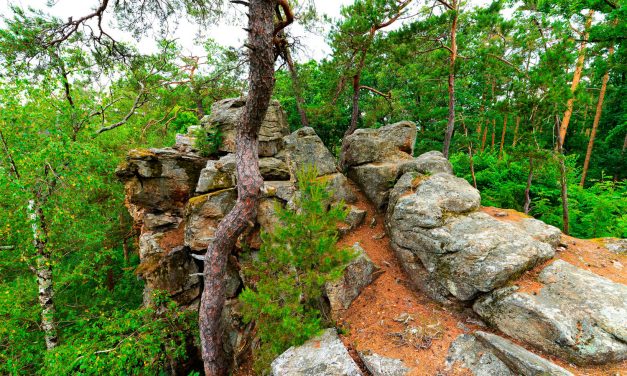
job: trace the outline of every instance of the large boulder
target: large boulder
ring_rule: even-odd
[[[391,203],[387,215],[387,228],[393,247],[410,278],[422,289],[439,300],[450,293],[456,300],[466,301],[472,299],[482,292],[489,292],[554,255],[554,249],[548,244],[538,241],[512,224],[499,221],[484,213],[477,212],[480,205],[480,193],[464,180],[443,172],[428,177],[416,172],[410,172],[401,177],[391,195]],[[422,265],[415,265],[419,260]]]
[[[424,174],[431,174],[442,173],[453,174],[453,169],[451,164],[445,156],[439,151],[430,151],[419,156],[410,161],[403,164],[401,169],[401,173],[404,173],[412,171],[418,172]]]
[[[309,127],[303,127],[285,137],[285,158],[293,179],[296,179],[296,174],[299,169],[315,166],[319,176],[333,174],[337,172],[336,160],[313,129]]]
[[[211,113],[201,120],[202,126],[206,128],[217,128],[220,132],[222,136],[222,141],[217,150],[223,152],[234,153],[236,150],[236,130],[242,115],[246,102],[246,97],[225,99],[214,103],[211,109]],[[274,156],[283,149],[283,137],[289,134],[289,125],[285,114],[278,101],[274,100],[270,103],[265,119],[259,131],[259,156]]]
[[[198,183],[195,190],[197,194],[202,194],[218,190],[235,187],[236,183],[236,162],[234,154],[228,154],[217,160],[208,160],[206,166],[201,171]]]
[[[405,160],[413,154],[413,150],[416,137],[416,127],[414,123],[405,121],[374,129],[358,129],[352,134],[345,139],[346,147],[344,158],[346,166],[356,166],[376,162],[386,162],[396,160]]]
[[[449,368],[456,365],[469,370],[475,376],[509,375],[534,376],[550,375],[555,376],[574,376],[570,372],[527,350],[502,337],[486,332],[478,331],[473,334],[466,334],[459,336],[451,346],[447,359],[447,364]]]
[[[530,344],[542,350],[581,365],[617,362],[627,359],[627,286],[613,282],[588,271],[580,269],[562,260],[557,260],[543,270],[537,279],[545,286],[539,292],[533,294],[518,291],[515,287],[500,289],[480,299],[474,304],[473,309],[485,320],[510,336]]]
[[[375,129],[359,129],[345,139],[346,147],[344,155],[345,166],[348,170],[348,177],[354,181],[362,190],[368,199],[373,202],[378,210],[382,210],[387,204],[389,192],[394,185],[404,164],[412,161],[412,156],[416,135],[416,127],[413,123],[405,121]]]
[[[359,295],[364,288],[371,284],[378,274],[379,269],[370,259],[363,248],[356,242],[352,248],[355,253],[355,257],[346,267],[342,275],[338,280],[327,282],[325,286],[326,295],[329,300],[332,313],[348,309],[350,305]]]
[[[327,329],[320,336],[316,337],[297,347],[292,347],[286,351],[274,360],[271,365],[272,376],[361,376],[362,374],[357,365],[351,357],[338,336],[335,329]]]

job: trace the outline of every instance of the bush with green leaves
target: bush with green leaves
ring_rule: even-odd
[[[127,311],[116,311],[110,316],[102,316],[93,320],[74,336],[65,339],[62,345],[52,351],[46,353],[46,362],[45,375],[159,375],[172,374],[190,358],[189,354],[197,345],[197,314],[190,310],[182,310],[169,298],[168,293],[157,291],[152,294],[155,306]]]
[[[199,154],[205,157],[208,157],[216,154],[218,150],[222,143],[223,137],[222,133],[219,129],[215,127],[211,127],[207,128],[202,127],[195,131],[194,135],[195,139],[195,148],[198,150]]]
[[[345,266],[354,256],[350,250],[338,247],[337,224],[347,216],[344,203],[331,204],[331,194],[326,183],[318,179],[315,169],[307,169],[298,173],[298,196],[295,200],[296,211],[284,208],[277,204],[276,210],[279,220],[272,231],[262,234],[262,244],[260,252],[243,268],[248,281],[253,281],[254,286],[245,289],[239,297],[243,305],[244,320],[248,322],[255,321],[260,347],[255,350],[256,369],[261,372],[274,358],[292,345],[299,345],[322,330],[328,322],[323,315],[324,303],[322,294],[325,283],[339,277]]]

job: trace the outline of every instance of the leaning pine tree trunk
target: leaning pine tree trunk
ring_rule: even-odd
[[[31,221],[31,225],[33,236],[33,244],[36,251],[36,272],[40,307],[42,311],[41,316],[41,326],[43,330],[47,350],[52,350],[57,346],[58,342],[57,327],[54,319],[55,313],[53,282],[51,256],[46,246],[46,231],[43,210],[34,200],[29,200],[28,213]]]
[[[584,187],[590,160],[593,148],[598,127],[602,113],[603,109],[603,104],[609,78],[609,68],[605,73],[602,80],[602,85],[601,87],[592,128],[585,158],[580,185],[582,187]],[[612,45],[609,50],[610,59],[614,51],[614,47]]]
[[[226,375],[228,366],[222,350],[221,322],[220,318],[225,300],[225,273],[228,256],[235,245],[238,237],[256,217],[256,207],[263,182],[258,165],[258,133],[267,111],[274,85],[274,55],[273,46],[274,26],[273,19],[276,0],[249,0],[248,42],[250,63],[249,70],[249,90],[248,97],[236,138],[237,149],[236,154],[238,199],[234,207],[217,228],[214,239],[209,246],[205,257],[204,276],[204,287],[199,314],[199,323],[205,376],[219,376]]]
[[[459,8],[459,4],[457,0],[454,0],[451,7],[454,13],[451,28],[451,35],[450,33],[451,41],[450,53],[449,70],[448,85],[449,101],[449,108],[447,125],[443,148],[443,154],[447,159],[449,156],[449,150],[451,145],[454,132],[455,122],[455,66],[458,52],[456,38]]]

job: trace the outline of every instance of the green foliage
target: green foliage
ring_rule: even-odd
[[[216,154],[219,148],[222,143],[222,134],[220,130],[216,127],[212,127],[208,128],[201,127],[195,131],[194,135],[195,139],[195,147],[199,152],[199,154],[205,157],[208,157]]]
[[[318,179],[315,169],[308,169],[298,173],[299,197],[295,201],[296,211],[280,207],[276,208],[279,222],[271,232],[261,234],[263,242],[259,252],[244,270],[248,280],[254,281],[254,288],[246,288],[240,296],[244,309],[244,321],[255,321],[257,326],[257,336],[261,342],[260,348],[255,351],[256,367],[259,372],[264,368],[278,355],[292,345],[299,345],[325,327],[325,318],[321,315],[323,286],[326,282],[338,278],[353,254],[348,250],[337,248],[337,223],[345,218],[347,214],[342,203],[330,205],[331,195],[326,184]]]
[[[177,116],[172,123],[172,129],[177,133],[184,134],[187,132],[187,128],[191,125],[199,124],[199,120],[195,113],[189,111],[185,111],[177,114]]]
[[[614,182],[611,177],[592,181],[589,187],[583,188],[579,186],[579,173],[576,167],[576,159],[571,157],[566,160],[568,180],[570,231],[573,236],[584,238],[607,237],[627,238],[627,182]],[[474,165],[478,188],[482,196],[482,205],[523,210],[529,166],[527,159],[516,158],[506,153],[500,160],[497,152],[487,152],[474,155]],[[558,165],[555,159],[535,160],[534,175],[530,193],[532,200],[530,215],[562,229],[562,212]],[[472,183],[468,154],[457,153],[451,156],[455,173]]]
[[[43,375],[132,375],[136,374],[147,375],[165,375],[167,370],[171,370],[173,365],[188,359],[188,351],[197,343],[197,317],[195,312],[180,310],[176,303],[170,300],[166,293],[156,291],[153,296],[156,307],[141,308],[125,312],[117,311],[107,315],[96,316],[75,335],[65,339],[64,343],[53,351],[46,354],[46,369]]]

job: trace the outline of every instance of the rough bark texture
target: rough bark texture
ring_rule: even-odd
[[[588,145],[581,178],[580,186],[584,188],[587,173],[592,152],[598,127],[602,113],[603,108],[603,104],[609,78],[609,68],[605,73],[603,78],[595,115]],[[614,51],[613,45],[609,50],[609,56],[611,57]]]
[[[457,56],[457,47],[456,36],[459,11],[459,1],[454,0],[450,3],[450,7],[453,13],[453,19],[451,25],[450,39],[451,38],[448,86],[449,100],[449,107],[447,127],[443,147],[443,154],[447,159],[449,156],[449,151],[453,136],[455,123],[455,67]]]
[[[583,39],[580,45],[579,49],[577,62],[571,86],[571,93],[574,94],[579,84],[584,66],[585,54],[585,49],[589,35],[588,31],[591,25],[594,12],[591,10],[586,18],[585,30],[583,34]],[[567,107],[560,125],[559,132],[559,142],[563,148],[571,116],[572,116],[575,98],[574,96],[567,100]]]
[[[57,346],[58,342],[57,327],[54,318],[55,312],[52,267],[50,253],[46,247],[46,230],[43,211],[41,207],[37,204],[35,200],[30,200],[28,207],[33,237],[33,244],[37,254],[36,261],[36,270],[38,289],[38,295],[40,306],[42,310],[41,317],[41,326],[44,333],[44,337],[47,350],[52,350]]]
[[[204,276],[204,287],[199,314],[199,323],[205,375],[212,376],[221,376],[227,374],[227,365],[223,352],[220,319],[225,299],[225,276],[227,260],[239,236],[256,216],[256,207],[263,181],[258,164],[258,133],[268,107],[274,85],[274,54],[273,47],[274,25],[273,21],[275,0],[250,0],[249,5],[249,39],[247,45],[250,49],[249,90],[246,106],[237,134],[236,162],[237,166],[238,198],[236,205],[218,226],[213,242],[209,246],[205,257]]]

